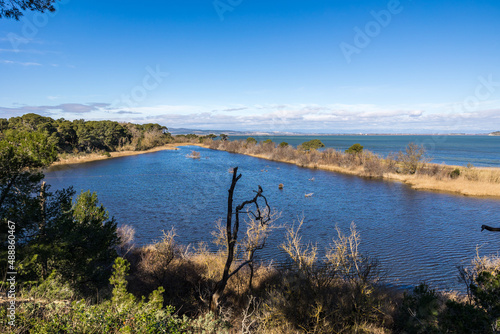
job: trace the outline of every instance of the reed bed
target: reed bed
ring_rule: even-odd
[[[465,167],[453,166],[431,163],[423,157],[416,158],[413,151],[399,152],[385,158],[366,150],[355,154],[343,152],[329,148],[324,150],[305,150],[300,147],[282,146],[271,143],[250,143],[246,141],[210,141],[205,141],[204,146],[213,149],[248,155],[269,160],[294,164],[302,167],[319,169],[371,178],[380,178],[403,182],[415,189],[448,192],[469,196],[487,196],[500,197],[500,169],[475,167],[470,165]]]

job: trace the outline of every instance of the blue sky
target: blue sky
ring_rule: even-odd
[[[0,19],[0,117],[6,118],[32,112],[57,118],[76,119],[107,119],[142,123],[158,122],[169,127],[212,129],[338,133],[372,132],[395,133],[407,132],[416,133],[457,132],[478,133],[500,130],[500,1],[432,1],[418,0],[362,1],[350,0],[328,1],[194,0],[172,1],[65,0],[58,3],[58,10],[52,14],[27,13],[21,21]]]

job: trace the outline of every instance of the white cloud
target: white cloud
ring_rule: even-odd
[[[432,112],[420,107],[423,105],[405,106],[349,105],[341,104],[323,105],[307,104],[293,105],[265,104],[261,105],[213,106],[178,105],[164,105],[130,108],[117,108],[105,103],[68,103],[51,106],[20,106],[13,108],[0,108],[0,113],[5,113],[12,116],[32,112],[68,118],[81,118],[83,114],[86,119],[108,119],[141,123],[155,122],[170,127],[206,129],[248,130],[270,132],[310,132],[339,133],[368,132],[391,133],[486,132],[500,129],[500,107],[477,110],[470,112],[451,112],[451,109],[434,110],[435,105],[426,105]]]
[[[43,66],[39,63],[33,62],[23,62],[8,60],[0,60],[0,63],[3,64],[13,65],[30,66]]]

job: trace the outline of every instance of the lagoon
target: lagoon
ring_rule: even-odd
[[[68,166],[60,166],[46,173],[46,180],[54,190],[73,185],[77,191],[86,190],[96,191],[101,202],[120,224],[128,224],[136,227],[136,244],[147,244],[161,236],[161,230],[176,229],[178,242],[184,244],[211,243],[215,220],[225,217],[227,194],[232,174],[228,173],[229,168],[238,166],[243,176],[236,190],[236,203],[251,198],[258,185],[262,186],[271,206],[283,214],[278,224],[289,225],[304,217],[303,241],[317,244],[320,251],[324,251],[336,234],[336,225],[346,234],[352,221],[356,224],[362,239],[361,250],[380,260],[390,282],[403,286],[412,286],[424,281],[437,288],[463,290],[463,286],[457,282],[457,265],[467,265],[475,255],[477,246],[481,255],[497,254],[500,243],[500,234],[479,231],[482,224],[500,226],[500,199],[471,198],[457,195],[413,190],[397,182],[369,179],[304,168],[289,164],[274,162],[237,154],[194,147],[181,147],[176,151],[165,151]],[[278,246],[284,239],[285,229],[275,231],[259,257],[264,261],[285,262],[285,256]],[[192,149],[202,154],[199,160],[187,158]],[[279,182],[284,184],[284,190],[277,189]],[[305,193],[314,193],[312,197],[305,198]]]

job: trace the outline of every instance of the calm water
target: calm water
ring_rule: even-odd
[[[500,199],[479,199],[432,192],[414,191],[399,183],[365,179],[278,163],[225,152],[194,148],[201,152],[202,160],[185,158],[192,148],[184,147],[177,151],[166,151],[76,165],[47,173],[47,181],[56,189],[73,185],[77,191],[89,189],[98,193],[99,199],[120,224],[130,224],[136,228],[137,244],[144,244],[160,237],[162,230],[174,226],[180,243],[187,244],[213,240],[210,234],[216,220],[223,217],[226,209],[227,194],[232,174],[227,172],[230,167],[238,166],[243,176],[238,185],[235,198],[237,203],[252,197],[258,184],[262,186],[271,206],[282,212],[279,224],[292,224],[299,217],[304,217],[303,241],[316,243],[322,251],[336,234],[335,225],[347,233],[351,222],[355,222],[362,236],[362,250],[380,260],[391,281],[401,285],[414,285],[423,280],[441,289],[463,289],[456,279],[456,265],[469,263],[480,245],[480,254],[496,254],[500,244],[500,234],[480,232],[480,224],[500,225]],[[270,239],[266,248],[260,254],[263,260],[283,261],[284,255],[278,247],[284,239],[284,230],[276,230]],[[315,193],[311,198],[305,198],[304,193]],[[284,184],[284,190],[277,189],[279,182]]]
[[[404,151],[405,147],[411,142],[421,145],[426,149],[427,155],[435,163],[444,163],[450,165],[454,165],[465,166],[470,163],[476,166],[481,166],[500,167],[500,136],[454,136],[424,135],[379,136],[347,135],[345,136],[285,136],[263,137],[254,137],[259,140],[265,140],[269,138],[278,143],[285,141],[291,145],[296,146],[306,141],[313,139],[319,139],[324,143],[326,147],[344,151],[355,143],[360,143],[365,149],[384,156],[392,152]],[[230,139],[245,139],[248,137],[241,137],[231,136]]]

